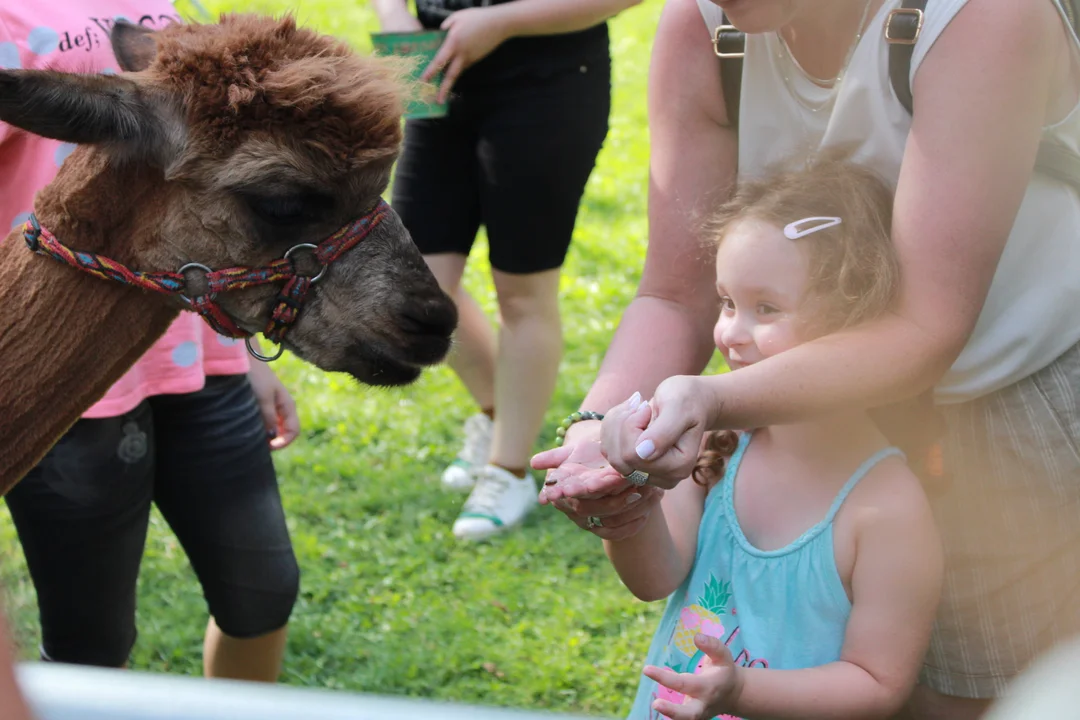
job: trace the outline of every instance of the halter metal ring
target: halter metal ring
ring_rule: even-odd
[[[177,273],[183,275],[186,270],[191,269],[199,269],[208,274],[212,272],[211,268],[196,262],[189,262],[178,269]],[[177,294],[182,300],[188,304],[191,304],[191,299],[182,293]]]
[[[284,259],[290,259],[290,257],[296,250],[303,249],[309,249],[317,252],[318,246],[310,243],[301,243],[290,248],[284,255]],[[320,280],[327,271],[328,265],[322,263],[321,268],[318,274],[311,278],[311,283],[314,284]]]
[[[245,340],[245,344],[250,355],[256,359],[265,363],[271,362],[281,357],[284,351],[284,345],[279,343],[277,351],[273,356],[264,356],[254,349],[252,342],[252,337],[247,337]]]

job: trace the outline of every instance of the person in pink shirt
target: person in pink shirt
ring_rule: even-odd
[[[37,593],[42,630],[41,658],[62,662],[120,667],[126,664],[136,637],[135,613],[136,585],[152,503],[157,505],[182,544],[202,586],[210,615],[204,646],[204,671],[209,676],[271,681],[277,679],[284,651],[287,623],[298,592],[299,572],[286,525],[270,451],[288,445],[300,431],[294,403],[274,373],[264,363],[249,364],[243,343],[217,335],[198,315],[185,312],[121,380],[109,390],[5,498],[15,523]],[[154,28],[181,20],[168,0],[40,0],[0,5],[0,67],[110,73],[119,71],[109,41],[110,27],[119,19]],[[29,135],[0,122],[0,221],[15,227],[30,217],[35,192],[49,183],[74,146]]]

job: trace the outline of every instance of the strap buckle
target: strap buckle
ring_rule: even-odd
[[[715,55],[722,59],[740,59],[745,57],[745,37],[743,33],[734,26],[729,24],[724,24],[716,27],[713,36],[713,46]],[[728,50],[733,43],[737,47],[742,46],[743,50],[733,51]],[[730,36],[735,34],[735,38]]]
[[[916,8],[902,8],[892,9],[887,16],[885,24],[885,41],[891,45],[902,45],[915,46],[924,23],[924,13],[922,9]]]

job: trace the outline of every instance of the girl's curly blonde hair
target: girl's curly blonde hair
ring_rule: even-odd
[[[816,158],[801,169],[773,174],[766,179],[740,183],[733,197],[725,203],[704,223],[704,236],[709,243],[719,246],[731,228],[741,221],[752,219],[783,229],[787,224],[809,217],[840,217],[842,222],[791,241],[805,246],[809,255],[809,278],[804,302],[813,301],[812,317],[803,319],[805,332],[811,337],[824,335],[876,318],[891,309],[899,288],[899,262],[890,236],[893,198],[890,188],[874,173],[850,162],[829,157]],[[692,478],[706,486],[722,477],[724,462],[737,446],[737,435],[730,430],[708,434]]]

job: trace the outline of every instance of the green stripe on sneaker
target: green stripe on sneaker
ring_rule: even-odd
[[[489,520],[499,527],[501,527],[505,524],[499,518],[488,514],[466,512],[462,512],[459,516],[459,518],[472,518],[485,519]]]
[[[456,457],[450,464],[451,466],[455,466],[467,469],[471,468],[473,464],[462,458]]]

